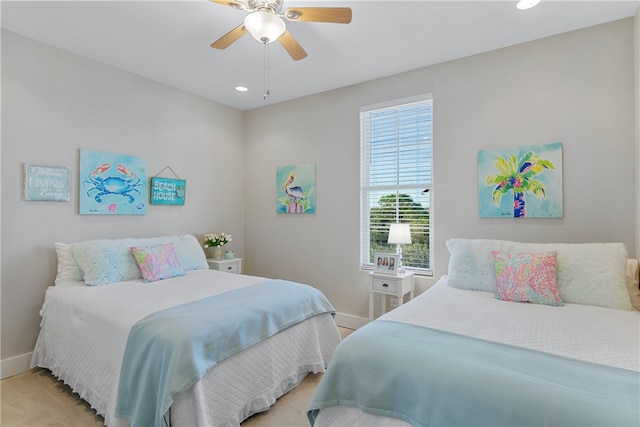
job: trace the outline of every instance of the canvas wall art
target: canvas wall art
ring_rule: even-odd
[[[481,150],[478,154],[478,170],[479,216],[486,218],[562,218],[563,214],[562,143],[552,143],[543,145],[494,150]]]
[[[276,190],[277,212],[287,214],[306,214],[315,213],[315,164],[303,164],[278,167],[276,174],[276,180],[277,186]]]
[[[146,214],[147,200],[147,184],[146,159],[133,156],[81,149],[80,154],[79,183],[79,214],[109,214],[142,215]]]

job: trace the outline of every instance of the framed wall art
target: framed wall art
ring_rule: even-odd
[[[288,214],[306,214],[315,213],[315,164],[303,164],[278,167],[276,174],[276,188],[277,212]]]
[[[70,176],[69,169],[65,167],[28,164],[24,164],[24,200],[33,201],[61,201],[65,202],[70,200]]]
[[[104,214],[145,215],[147,206],[147,184],[146,159],[127,155],[80,149],[79,185],[79,214]]]
[[[553,143],[539,146],[528,146],[496,150],[482,150],[478,152],[478,172],[479,216],[486,218],[563,218],[563,210],[562,143]]]

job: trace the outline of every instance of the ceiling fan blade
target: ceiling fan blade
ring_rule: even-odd
[[[303,59],[308,55],[301,46],[289,31],[285,30],[285,31],[278,39],[281,44],[293,59],[296,61]]]
[[[219,49],[225,49],[245,34],[248,33],[243,23],[239,25],[211,44],[211,47]]]
[[[237,0],[208,0],[214,3],[220,4],[224,6],[228,6],[237,9],[243,10],[247,9],[246,5],[241,1]]]
[[[296,8],[287,8],[284,13],[285,18],[291,21],[319,22],[338,23],[350,23],[352,18],[352,12],[351,8],[345,7],[337,7],[333,8],[329,7],[300,7]]]

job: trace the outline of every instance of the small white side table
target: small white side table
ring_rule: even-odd
[[[227,272],[229,273],[240,274],[242,273],[242,258],[224,259],[219,259],[207,258],[207,262],[210,269]]]
[[[370,279],[369,298],[369,320],[373,320],[374,312],[374,294],[381,294],[381,312],[383,315],[386,311],[386,296],[389,295],[396,297],[398,302],[398,306],[403,304],[404,297],[408,292],[410,295],[409,299],[414,298],[414,272],[410,272],[400,273],[396,275],[392,275],[374,272],[369,272]]]

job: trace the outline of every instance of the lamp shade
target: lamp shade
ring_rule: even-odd
[[[271,13],[258,11],[250,14],[245,17],[244,26],[255,39],[263,43],[270,43],[276,40],[285,32],[286,26],[283,20],[277,16]]]
[[[409,224],[392,223],[390,224],[388,240],[388,244],[410,244],[412,243],[411,239],[410,228]]]
[[[529,9],[537,5],[540,1],[541,0],[520,0],[517,4],[517,8],[521,10],[524,10]]]

